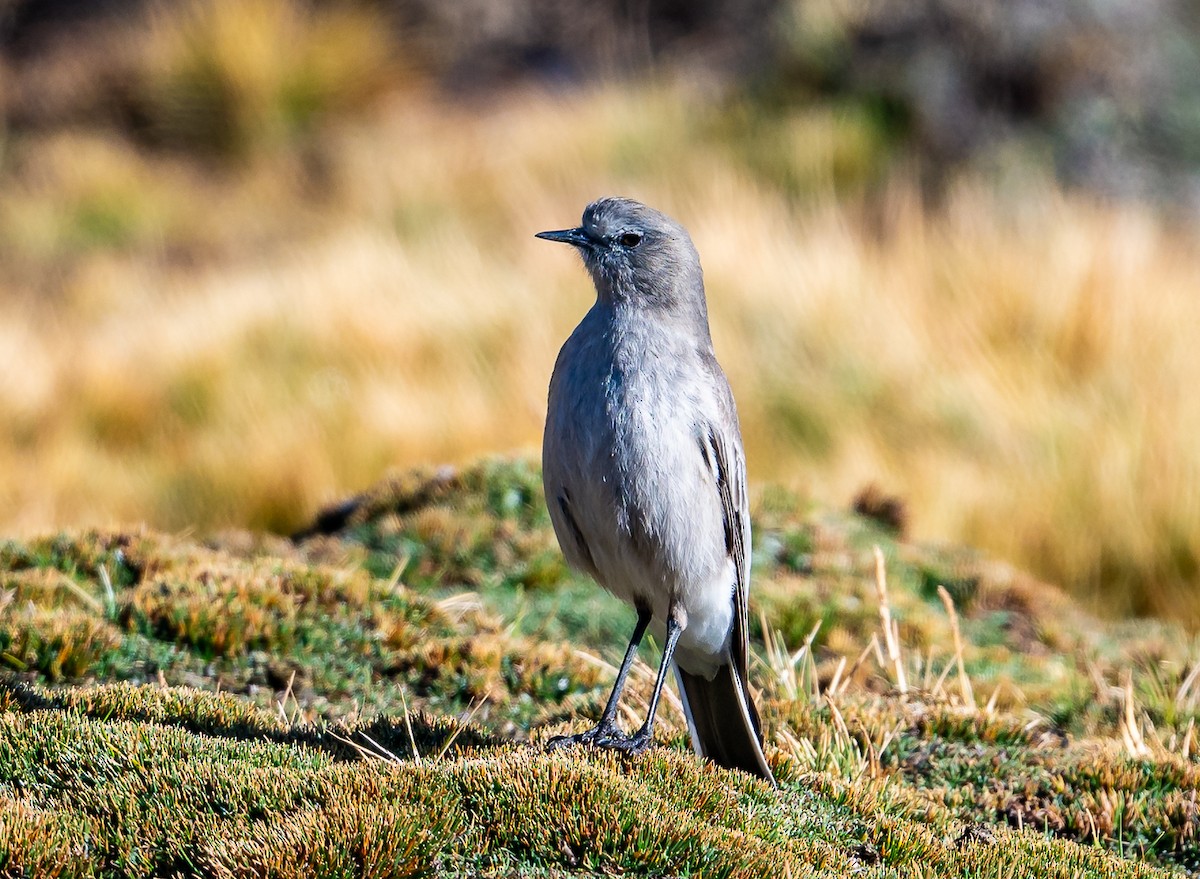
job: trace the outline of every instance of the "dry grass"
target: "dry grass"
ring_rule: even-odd
[[[243,159],[247,154],[291,141],[331,111],[353,109],[386,84],[396,67],[387,23],[367,8],[344,3],[315,7],[286,0],[188,0],[182,7],[156,10],[143,36],[134,100],[152,136],[173,145],[197,149],[227,159]]]
[[[613,191],[636,196],[672,212],[691,228],[705,263],[715,341],[739,400],[753,481],[781,481],[837,505],[871,481],[906,500],[914,535],[975,543],[1087,595],[1104,595],[1108,608],[1198,616],[1194,587],[1200,562],[1200,400],[1190,391],[1200,373],[1195,239],[1139,207],[1102,205],[1035,182],[1002,190],[965,180],[934,210],[898,174],[884,189],[863,195],[873,162],[855,118],[818,106],[797,111],[764,142],[722,123],[728,111],[698,88],[611,88],[565,98],[530,93],[463,107],[406,92],[357,121],[319,129],[300,153],[279,149],[247,158],[238,170],[198,176],[185,157],[143,156],[107,134],[45,134],[13,144],[0,200],[0,224],[10,231],[0,281],[0,471],[0,532],[27,533],[58,527],[144,521],[168,529],[239,524],[289,530],[319,505],[370,483],[389,466],[466,459],[495,450],[538,447],[547,381],[558,345],[591,301],[587,279],[572,256],[532,239],[533,231],[572,223],[587,200]]]

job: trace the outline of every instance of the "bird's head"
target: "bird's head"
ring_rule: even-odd
[[[670,217],[636,201],[617,197],[606,197],[591,203],[584,211],[581,225],[577,228],[536,233],[539,238],[571,244],[579,251],[602,301],[623,302],[650,309],[689,310],[706,319],[702,273],[698,255],[686,230]]]

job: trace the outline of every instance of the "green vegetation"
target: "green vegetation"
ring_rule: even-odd
[[[1058,591],[972,552],[905,543],[883,520],[804,508],[784,492],[768,491],[755,502],[755,612],[761,611],[753,668],[780,790],[702,763],[691,754],[677,706],[664,704],[661,747],[638,759],[594,752],[548,753],[538,743],[600,711],[631,620],[627,610],[568,571],[554,548],[536,468],[524,460],[491,460],[466,469],[400,473],[319,521],[319,531],[296,543],[233,531],[206,541],[147,532],[86,532],[0,544],[0,876],[301,876],[674,874],[740,876],[1163,876],[1200,869],[1195,719],[1200,710],[1194,649],[1169,625],[1103,626],[1074,608]],[[639,662],[627,697],[633,714],[645,708],[651,670]],[[894,656],[882,635],[881,605],[897,620]],[[886,589],[877,582],[876,546],[885,564]],[[954,598],[950,618],[938,587]]]

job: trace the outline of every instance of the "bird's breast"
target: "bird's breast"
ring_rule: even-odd
[[[556,492],[565,495],[597,580],[610,591],[631,603],[648,605],[661,620],[670,601],[712,592],[713,582],[729,580],[719,493],[698,446],[699,427],[713,403],[699,374],[699,359],[668,339],[646,333],[588,332],[583,324],[563,348],[552,384],[544,451],[548,500],[553,518]],[[565,535],[556,520],[556,530],[566,550],[575,533]],[[718,604],[723,586],[717,586]]]

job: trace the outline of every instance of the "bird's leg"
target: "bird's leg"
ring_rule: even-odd
[[[554,749],[595,742],[600,740],[613,741],[627,738],[616,726],[616,717],[621,693],[652,615],[648,609],[639,608],[637,624],[633,633],[608,701],[599,721],[595,727],[579,734],[554,737],[548,743],[549,748]]]
[[[673,606],[668,614],[666,626],[666,641],[654,688],[649,704],[647,717],[642,727],[630,737],[622,735],[618,738],[597,738],[593,743],[598,746],[615,749],[631,753],[642,753],[653,743],[653,726],[659,701],[678,640],[686,624],[686,617]]]

